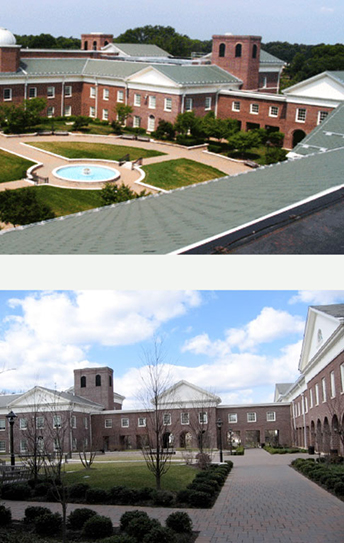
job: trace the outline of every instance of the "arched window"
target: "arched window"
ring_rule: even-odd
[[[95,40],[93,43],[93,50],[97,50],[97,43]]]
[[[257,53],[258,49],[256,44],[253,45],[252,54],[252,58],[256,59],[257,57]]]
[[[84,50],[88,50],[88,42],[87,39],[84,43]]]
[[[106,40],[105,39],[104,46],[107,46],[109,42]]]
[[[82,376],[80,380],[80,384],[81,388],[86,388],[86,377],[84,376]]]
[[[98,375],[96,375],[95,381],[95,385],[97,386],[101,386],[101,377],[98,373]]]
[[[112,377],[113,376],[109,375],[109,386],[112,387]]]
[[[242,56],[242,46],[241,44],[237,44],[235,48],[235,57],[237,58]]]
[[[221,43],[219,47],[219,57],[225,57],[226,45],[223,43]]]

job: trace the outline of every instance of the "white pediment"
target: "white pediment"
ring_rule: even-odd
[[[217,396],[186,381],[180,381],[160,396],[159,401],[160,405],[163,405],[165,408],[170,405],[172,407],[210,407],[218,405],[222,400]]]
[[[19,412],[34,411],[42,411],[56,409],[66,407],[69,402],[58,394],[42,387],[36,386],[20,396],[21,397],[15,399],[10,405],[11,409],[16,410]]]
[[[119,48],[113,43],[110,43],[105,46],[101,48],[102,53],[103,52],[110,53],[115,53],[122,56],[128,56],[126,53]]]
[[[322,99],[340,100],[344,101],[344,84],[325,72],[295,85],[285,90],[283,93],[289,97],[302,97]]]
[[[178,85],[172,80],[157,70],[153,67],[149,66],[127,78],[128,82],[137,84],[138,85],[148,86],[167,87],[177,87]]]

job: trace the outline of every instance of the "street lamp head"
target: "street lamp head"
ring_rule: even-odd
[[[17,418],[17,416],[12,410],[10,413],[6,415],[6,417],[9,421],[10,423],[14,423],[15,418]]]
[[[216,425],[217,423],[217,427],[220,429],[222,427],[223,423],[221,419],[218,419]]]

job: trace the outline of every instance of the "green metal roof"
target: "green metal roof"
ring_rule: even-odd
[[[259,169],[235,176],[223,178],[162,194],[102,208],[0,233],[0,254],[165,254],[179,251],[188,246],[219,235],[289,206],[293,206],[307,198],[315,198],[319,193],[343,185],[344,148],[302,158]]]
[[[81,75],[83,69],[88,59],[70,58],[71,59],[58,58],[31,58],[22,60],[20,65],[22,69],[31,76],[38,75],[65,75],[69,74],[76,75]]]
[[[261,49],[260,52],[260,63],[264,64],[268,63],[272,64],[276,64],[285,65],[286,63],[282,60]]]
[[[318,152],[334,149],[344,148],[344,104],[341,104],[326,117],[327,118],[308,135],[293,149],[293,153],[296,153],[300,155],[307,155]]]
[[[154,44],[145,44],[123,43],[114,43],[112,44],[122,50],[126,55],[137,57],[171,57],[171,55],[167,52],[158,46]]]
[[[128,77],[141,70],[151,65],[140,62],[130,62],[118,60],[109,60],[93,59],[89,59],[86,64],[82,74],[85,76],[95,76],[112,77],[118,79],[124,80]]]
[[[331,76],[335,78],[342,83],[344,83],[344,71],[339,71],[340,70],[336,71],[327,71],[327,73],[331,75]]]
[[[184,85],[211,84],[215,84],[239,82],[240,80],[231,74],[215,65],[196,65],[192,66],[188,65],[184,66],[174,65],[153,65],[157,70],[179,84]]]

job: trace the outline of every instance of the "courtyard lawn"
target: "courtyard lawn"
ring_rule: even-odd
[[[111,160],[118,161],[128,153],[130,156],[130,160],[136,160],[139,158],[146,158],[160,156],[166,154],[153,150],[143,149],[127,146],[109,144],[97,143],[75,142],[59,142],[43,141],[34,144],[30,142],[26,142],[32,146],[41,149],[69,158],[80,158]]]
[[[35,163],[17,156],[13,154],[6,152],[0,149],[0,183],[2,183],[19,180],[25,178],[27,169],[34,165]]]
[[[31,189],[36,191],[39,202],[46,204],[50,207],[57,217],[60,216],[76,213],[103,206],[104,202],[100,196],[100,191],[96,190],[84,190],[66,189],[55,187],[46,186],[46,185]]]
[[[178,159],[158,163],[141,167],[147,173],[144,182],[153,186],[168,190],[174,189],[198,183],[199,183],[227,175],[223,172],[210,166],[188,159]]]
[[[114,486],[125,486],[129,488],[138,489],[145,487],[155,488],[155,480],[154,476],[148,469],[145,462],[126,462],[102,463],[93,464],[91,469],[87,470],[80,464],[65,464],[65,470],[66,476],[65,481],[68,485],[81,482],[86,483],[92,487],[108,489]],[[162,489],[177,492],[186,488],[187,485],[191,483],[197,472],[193,467],[182,464],[178,465],[172,464],[169,470],[162,478]]]

